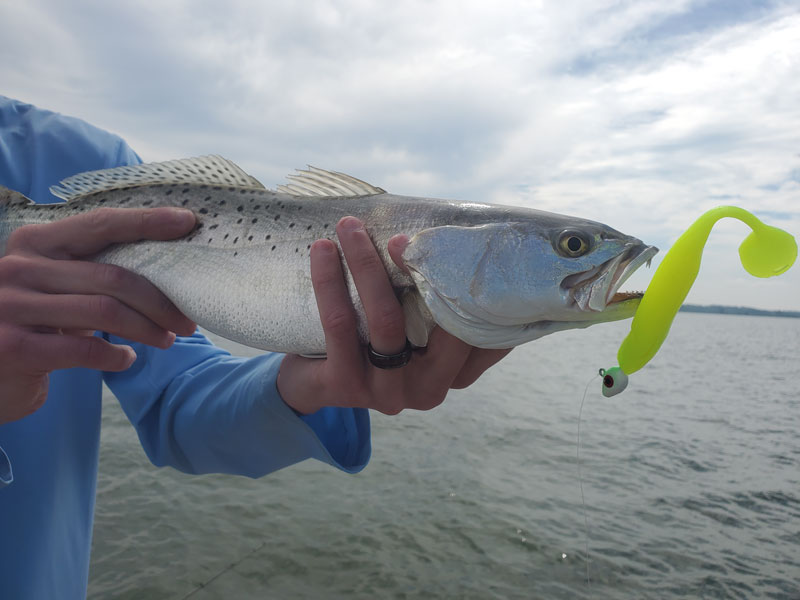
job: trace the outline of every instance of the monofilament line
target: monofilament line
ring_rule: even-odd
[[[578,474],[582,505],[585,528],[585,553],[586,579],[587,587],[590,586],[590,568],[589,545],[589,527],[587,510],[584,493],[581,462],[581,425],[582,413],[589,387],[599,375],[595,375],[587,384],[580,405],[578,417],[577,438],[577,449],[576,453]]]

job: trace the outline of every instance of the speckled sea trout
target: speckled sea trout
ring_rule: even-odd
[[[405,312],[408,338],[417,346],[424,346],[435,324],[470,344],[486,348],[507,348],[559,331],[633,316],[642,294],[617,292],[624,281],[658,250],[594,221],[523,208],[393,195],[348,175],[311,168],[289,176],[290,183],[271,191],[225,158],[210,156],[76,174],[50,190],[65,203],[35,204],[16,192],[0,187],[0,252],[12,230],[28,224],[43,223],[101,207],[183,206],[195,212],[199,223],[189,235],[175,241],[149,241],[111,246],[92,260],[118,265],[145,277],[165,293],[189,318],[218,335],[257,348],[310,355],[324,355],[325,345],[310,276],[309,250],[315,239],[335,237],[335,223],[348,214],[361,219],[376,245]],[[411,236],[402,258],[411,275],[398,268],[388,256],[387,241],[398,232]],[[363,339],[367,339],[366,318],[350,274],[344,266]]]

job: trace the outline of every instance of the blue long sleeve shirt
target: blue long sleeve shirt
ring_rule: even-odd
[[[282,401],[275,385],[282,354],[266,354],[252,359],[234,358],[199,334],[178,338],[172,348],[162,350],[104,335],[114,343],[129,343],[139,356],[131,368],[121,373],[103,373],[82,368],[52,372],[47,400],[40,410],[18,421],[0,425],[0,598],[17,600],[82,599],[86,595],[96,484],[101,414],[101,385],[104,379],[132,423],[150,460],[157,466],[168,465],[188,473],[222,472],[257,477],[312,457],[352,473],[364,468],[370,456],[370,419],[366,410],[327,408],[308,416],[299,416]],[[77,172],[140,163],[140,159],[122,139],[80,121],[0,96],[0,184],[20,192],[37,202],[54,202],[48,187]]]

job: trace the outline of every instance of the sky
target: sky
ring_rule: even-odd
[[[450,1],[306,0],[302,2],[174,0],[103,1],[0,0],[0,94],[86,120],[124,137],[146,162],[216,153],[230,158],[269,187],[285,182],[285,175],[308,164],[348,173],[394,193],[518,205],[594,219],[661,248],[653,267],[677,238],[705,209],[733,203],[800,238],[800,4],[795,0],[544,0]],[[710,236],[699,275],[687,302],[800,311],[800,265],[780,277],[760,281],[742,269],[736,249],[750,229],[728,218],[717,225]],[[644,289],[655,270],[638,271],[624,289]]]

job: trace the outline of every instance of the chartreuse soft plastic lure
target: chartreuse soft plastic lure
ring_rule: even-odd
[[[734,206],[722,206],[708,211],[699,218],[684,232],[665,256],[655,273],[642,299],[633,319],[630,332],[621,345],[617,356],[619,367],[599,370],[603,380],[602,392],[607,398],[621,392],[627,387],[628,376],[640,369],[657,353],[668,333],[672,322],[695,280],[699,270],[703,249],[712,228],[717,221],[726,217],[737,218],[751,227],[752,231],[738,248],[743,267],[752,275],[763,278],[780,275],[791,267],[797,256],[797,244],[793,236],[785,231],[765,224],[748,211]]]

